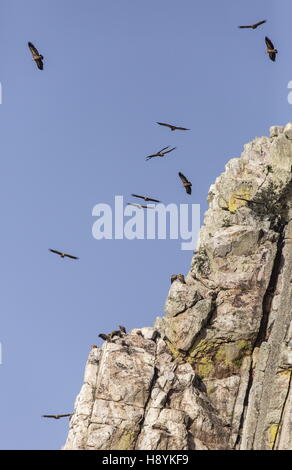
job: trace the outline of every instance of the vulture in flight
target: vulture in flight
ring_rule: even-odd
[[[267,47],[266,53],[270,54],[269,55],[269,57],[274,63],[276,59],[276,54],[278,53],[277,48],[276,50],[271,40],[267,37],[265,37],[265,40]]]
[[[64,414],[54,415],[42,415],[42,417],[47,418],[59,419],[65,417],[70,417],[74,414],[72,413],[68,414]]]
[[[127,203],[127,205],[130,205],[136,207],[140,209],[144,208],[145,209],[154,209],[154,207],[146,205],[142,205],[133,203]]]
[[[248,28],[251,29],[255,29],[259,26],[267,22],[265,21],[267,20],[263,20],[263,21],[258,22],[254,24],[245,26],[239,26],[240,29],[244,29]]]
[[[190,129],[183,127],[181,127],[173,125],[166,123],[158,122],[156,123],[160,125],[160,126],[164,126],[170,128],[172,132],[173,131],[178,130],[182,130],[187,131],[185,130],[190,130]]]
[[[28,42],[28,46],[32,54],[32,60],[35,61],[36,65],[37,65],[38,69],[43,70],[43,61],[44,57],[40,54],[39,53],[35,46],[30,42]]]
[[[78,257],[62,252],[61,252],[57,250],[49,249],[50,252],[57,254],[61,257],[63,258],[66,257],[73,259],[79,259]]]
[[[187,194],[191,194],[192,190],[191,188],[192,184],[190,181],[188,181],[186,177],[180,172],[178,173],[180,178],[187,193]]]
[[[169,146],[168,146],[164,148],[155,153],[150,155],[146,157],[146,160],[148,160],[155,157],[163,157],[167,154],[171,152],[176,149],[176,147],[169,149]]]
[[[150,201],[160,203],[161,201],[145,196],[143,196],[135,194],[131,194],[131,196],[135,197],[140,198],[147,202],[148,201]]]

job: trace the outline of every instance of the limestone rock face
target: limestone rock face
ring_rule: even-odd
[[[64,449],[172,449],[176,450],[199,449],[292,449],[292,198],[292,123],[284,127],[276,126],[271,128],[270,137],[257,138],[245,146],[242,156],[229,162],[225,171],[211,187],[208,196],[209,206],[185,284],[177,280],[172,283],[166,302],[164,317],[158,318],[152,328],[135,329],[121,338],[117,337],[90,352],[85,372],[84,384],[76,400],[74,414],[71,419],[69,433]]]

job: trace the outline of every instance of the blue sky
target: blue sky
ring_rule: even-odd
[[[1,206],[2,272],[0,341],[2,345],[0,420],[0,449],[58,449],[65,443],[68,421],[45,421],[41,414],[70,412],[82,383],[85,361],[92,344],[101,344],[97,333],[110,331],[122,323],[128,328],[148,326],[162,313],[171,274],[189,271],[192,253],[180,249],[181,240],[95,240],[92,236],[92,208],[99,202],[112,204],[115,195],[123,195],[127,202],[132,192],[151,195],[166,202],[201,204],[202,215],[206,208],[206,199],[209,188],[230,158],[239,157],[244,144],[257,136],[268,135],[270,125],[282,125],[290,121],[292,108],[287,102],[288,82],[292,80],[291,25],[292,6],[290,1],[254,0],[203,0],[150,0],[146,2],[131,0],[1,0],[0,48],[3,101],[0,107],[1,131]],[[26,44],[33,41],[45,58],[44,71],[39,71],[33,63]],[[146,155],[169,144],[178,148],[168,158],[145,162]],[[272,63],[265,53],[264,35],[270,36],[279,51],[276,63]],[[188,133],[171,132],[157,125],[156,121],[170,122],[192,128]],[[178,179],[178,171],[185,173],[194,184],[191,198],[186,195]],[[63,250],[80,256],[79,261],[63,260],[49,253],[48,247]],[[254,31],[237,29],[238,24],[248,24],[266,18],[268,23]]]

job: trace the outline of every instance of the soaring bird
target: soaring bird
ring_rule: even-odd
[[[145,196],[143,196],[135,194],[131,194],[131,196],[135,197],[140,198],[147,202],[147,201],[151,201],[155,202],[160,203],[161,201]]]
[[[42,415],[42,417],[47,418],[59,419],[65,417],[70,417],[74,414],[72,413],[68,414],[64,414],[54,415]]]
[[[146,157],[146,160],[148,160],[155,157],[163,157],[167,154],[171,152],[176,149],[176,147],[169,149],[169,146],[168,146],[164,148],[155,153],[150,155]]]
[[[243,29],[247,28],[251,29],[255,29],[259,26],[267,22],[265,21],[267,20],[262,20],[264,21],[261,21],[257,23],[251,25],[243,26],[239,26],[239,28]]]
[[[53,253],[58,254],[59,256],[63,258],[66,257],[73,259],[79,259],[78,257],[62,252],[61,252],[57,250],[50,249],[48,250],[52,252]]]
[[[278,52],[277,48],[276,50],[271,40],[267,37],[265,37],[265,41],[267,46],[266,54],[267,52],[269,55],[269,57],[274,63],[276,59],[276,55]]]
[[[183,183],[183,187],[184,186],[187,193],[187,194],[191,194],[192,190],[191,188],[192,184],[190,181],[188,181],[186,177],[180,172],[178,173],[180,178]]]
[[[28,46],[32,54],[32,60],[35,61],[36,65],[37,65],[38,69],[43,70],[43,61],[44,57],[40,54],[39,53],[35,46],[30,42],[28,42]]]
[[[122,333],[127,334],[126,332],[126,328],[122,325],[119,325],[119,328]]]
[[[160,126],[164,126],[170,128],[172,132],[173,131],[178,130],[182,130],[186,131],[187,130],[191,130],[189,129],[184,127],[180,127],[173,125],[165,123],[159,122],[156,123],[160,125]]]
[[[154,209],[154,207],[146,205],[142,205],[133,203],[127,203],[127,205],[130,205],[136,207],[140,209],[144,208],[145,209]]]

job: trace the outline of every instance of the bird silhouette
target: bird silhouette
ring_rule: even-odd
[[[274,63],[276,59],[276,55],[278,52],[277,48],[276,50],[271,40],[267,37],[265,37],[265,40],[267,47],[266,53],[268,53],[270,59],[271,59]]]
[[[190,130],[190,129],[183,127],[181,127],[173,125],[167,123],[157,122],[157,124],[159,124],[161,126],[167,127],[171,129],[171,131],[180,130],[185,130],[183,131],[189,130]]]
[[[32,60],[35,61],[36,65],[37,65],[38,69],[43,70],[43,61],[44,57],[40,54],[39,53],[35,46],[30,42],[28,42],[28,46],[32,54]]]
[[[178,172],[180,178],[183,183],[183,187],[184,186],[187,193],[187,194],[191,194],[192,190],[191,188],[192,184],[180,171],[179,174]]]
[[[262,20],[264,21],[260,21],[254,24],[245,26],[239,26],[240,29],[244,29],[248,28],[251,29],[255,29],[259,26],[267,22],[265,21],[267,20]]]
[[[155,153],[150,155],[146,157],[146,160],[153,159],[151,158],[158,157],[163,157],[167,154],[171,152],[176,149],[176,147],[169,149],[169,146],[168,146],[164,148]]]
[[[140,209],[144,208],[145,209],[154,209],[154,207],[146,205],[142,205],[133,203],[127,203],[127,205],[130,205],[136,207]]]
[[[78,257],[71,255],[67,253],[61,252],[57,250],[49,249],[50,252],[57,254],[62,258],[66,257],[77,260],[78,259],[79,259]]]
[[[68,414],[64,414],[50,415],[42,415],[42,417],[46,418],[59,419],[65,417],[70,417],[74,414],[72,413]]]
[[[160,203],[161,201],[151,198],[147,196],[143,196],[135,194],[131,194],[131,196],[138,198],[140,198],[147,202],[148,201],[150,201]]]

